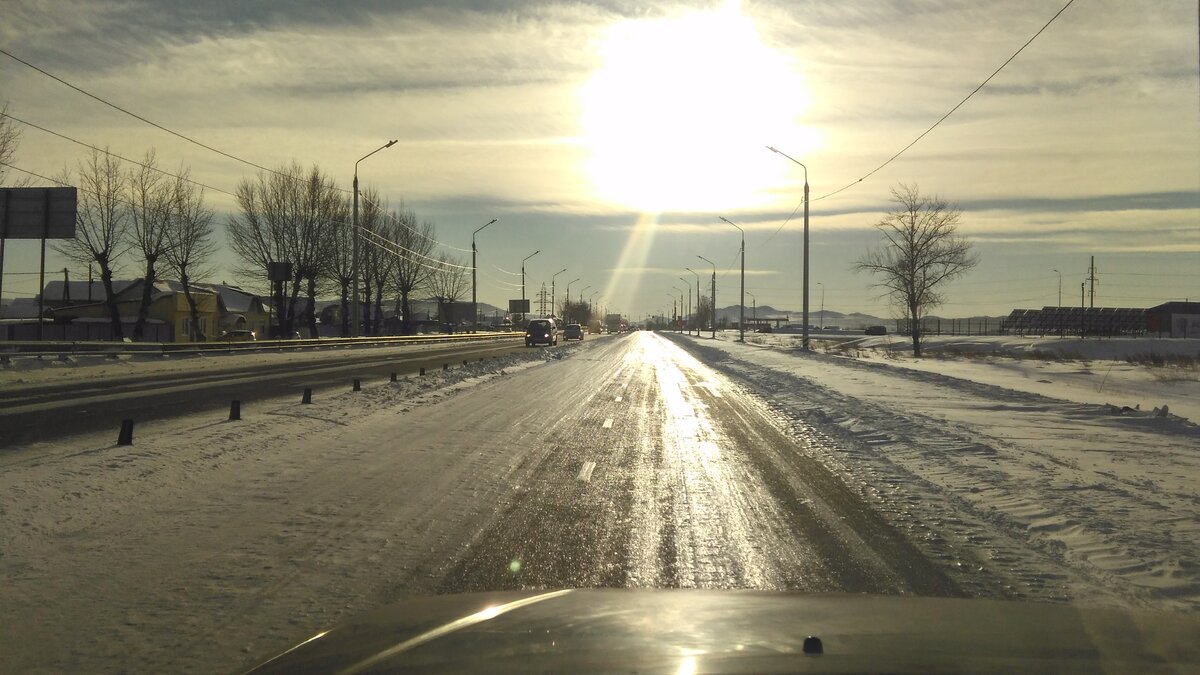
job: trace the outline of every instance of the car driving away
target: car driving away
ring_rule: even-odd
[[[530,321],[527,327],[525,335],[525,342],[526,346],[534,346],[540,344],[553,345],[557,345],[558,342],[556,322],[552,319],[538,319]]]
[[[253,331],[247,330],[232,330],[221,334],[216,340],[223,342],[233,342],[256,341],[256,335]]]
[[[582,341],[584,338],[584,332],[582,326],[576,323],[573,323],[566,326],[563,334],[564,340],[577,340]]]

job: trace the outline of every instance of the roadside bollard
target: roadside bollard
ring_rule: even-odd
[[[352,390],[356,392],[361,391],[361,384],[359,379],[353,379]]]
[[[302,404],[312,404],[312,388],[305,388],[303,393],[302,400]]]
[[[390,375],[390,381],[392,382],[396,382],[398,381],[397,374],[396,372],[392,372]]]
[[[421,367],[419,373],[420,376],[424,376],[426,373],[426,369],[423,367]]]
[[[117,445],[122,446],[132,445],[134,421],[131,419],[122,420]]]
[[[237,421],[241,419],[240,412],[240,400],[232,400],[231,403],[229,415],[229,421]]]

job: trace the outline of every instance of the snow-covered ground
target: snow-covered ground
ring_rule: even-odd
[[[1195,360],[1200,340],[1035,340],[1004,338],[943,338],[930,340],[931,356],[916,360],[897,338],[866,338],[838,344],[814,342],[815,354],[802,355],[793,336],[755,335],[743,346],[728,332],[716,340],[688,338],[688,345],[704,360],[757,393],[783,419],[805,431],[832,430],[854,443],[817,451],[899,524],[924,537],[930,554],[972,555],[1023,569],[1028,593],[1064,585],[1064,597],[1193,611],[1200,608],[1200,427],[1184,418],[1200,421],[1200,380]],[[1110,587],[1118,598],[1099,598],[1024,552],[1055,560],[1088,580],[1088,587]],[[1163,368],[1127,363],[1127,355],[1175,355]],[[969,557],[954,564],[971,566]],[[1154,412],[1166,404],[1167,415]]]
[[[240,424],[207,413],[139,425],[133,447],[115,447],[116,430],[0,452],[0,612],[8,624],[0,633],[0,671],[183,671],[218,652],[233,663],[294,639],[296,633],[344,620],[400,586],[440,578],[429,560],[450,560],[504,494],[527,479],[511,453],[463,451],[462,439],[521,424],[533,435],[539,410],[505,394],[503,377],[534,379],[538,365],[561,359],[593,360],[604,342],[592,340],[562,349],[528,351],[397,382],[318,396],[312,406],[300,406],[292,397],[245,406]],[[1181,359],[1166,368],[1170,375],[1120,360],[1121,351],[1194,355],[1198,341],[1098,342],[1086,360],[1003,356],[1034,351],[1026,341],[960,338],[937,341],[944,356],[915,360],[885,337],[816,345],[816,354],[799,354],[793,336],[751,336],[759,344],[737,344],[728,333],[722,339],[672,338],[727,379],[755,395],[813,456],[824,462],[971,593],[1196,612],[1200,607],[1200,436],[1196,369]],[[168,368],[211,368],[215,358],[14,365],[8,381],[95,380]],[[473,413],[458,405],[474,389],[493,398],[493,409]],[[213,620],[244,616],[214,637]],[[261,360],[298,357],[266,354],[235,357]]]

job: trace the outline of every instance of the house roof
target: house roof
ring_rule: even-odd
[[[52,280],[47,283],[43,291],[43,297],[48,301],[63,301],[64,296],[74,303],[84,301],[101,302],[106,299],[103,282],[99,281],[71,281],[65,284],[60,280]],[[138,282],[134,280],[112,280],[114,294],[120,295],[127,287]],[[89,284],[91,292],[89,297]]]

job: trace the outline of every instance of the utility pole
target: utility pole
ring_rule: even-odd
[[[494,217],[493,219],[473,232],[471,241],[472,249],[472,312],[478,317],[477,302],[477,251],[475,237],[480,231],[498,221]]]
[[[1089,307],[1094,308],[1095,289],[1096,275],[1094,256],[1091,256],[1091,262],[1090,264],[1088,281],[1090,284],[1089,303]]]

